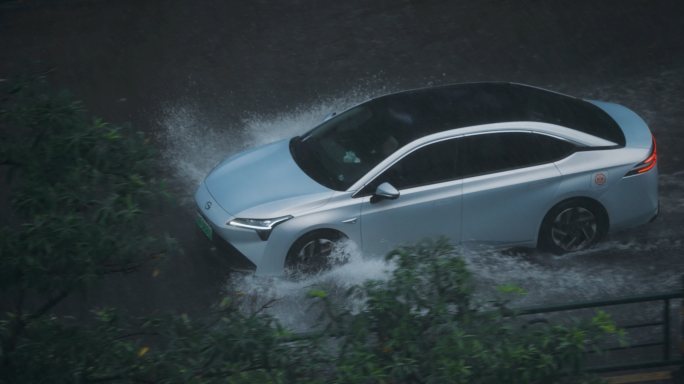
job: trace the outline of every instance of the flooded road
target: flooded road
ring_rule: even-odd
[[[612,234],[591,250],[560,256],[533,250],[518,250],[510,252],[461,249],[464,258],[475,274],[474,281],[483,297],[493,293],[492,286],[512,282],[530,293],[515,300],[521,306],[609,297],[679,289],[684,271],[684,264],[679,260],[684,244],[684,172],[665,173],[661,170],[660,183],[661,214],[655,222],[630,230]],[[244,148],[290,137],[315,125],[330,111],[341,111],[374,95],[370,93],[357,98],[343,97],[270,116],[252,116],[237,124],[241,139],[239,143],[231,142],[231,136],[220,129],[212,129],[200,123],[202,115],[183,106],[167,110],[160,123],[163,127],[164,157],[177,178],[177,195],[185,197],[182,204],[187,210],[189,223],[194,211],[193,191],[213,166],[223,158]],[[300,282],[243,277],[227,280],[226,287],[229,291],[251,293],[259,303],[272,298],[282,298],[271,311],[290,327],[303,327],[302,319],[311,317],[303,312],[308,305],[304,292],[313,287],[334,292],[341,298],[345,290],[367,278],[384,279],[392,266],[359,254],[350,264],[341,269]],[[588,89],[568,90],[564,92],[587,98],[617,102],[639,111],[651,126],[661,148],[674,138],[681,140],[681,134],[676,129],[677,122],[666,115],[679,113],[676,106],[669,103],[636,102],[629,85],[606,85]],[[641,94],[645,100],[675,97],[675,90],[662,84],[669,81],[682,83],[682,74],[671,73],[669,80],[653,79],[647,84],[642,80]],[[666,154],[659,160],[662,165],[677,154]],[[205,156],[195,156],[201,149]]]
[[[562,1],[461,1],[282,1],[268,0],[233,2],[213,1],[51,1],[0,2],[0,78],[55,68],[49,77],[54,85],[71,89],[92,113],[114,123],[130,122],[151,137],[164,159],[166,176],[178,202],[159,223],[181,242],[185,254],[169,263],[158,278],[145,271],[108,280],[98,294],[65,302],[63,310],[86,314],[91,305],[127,307],[133,314],[165,309],[196,314],[207,313],[228,292],[245,292],[256,303],[271,297],[282,297],[271,310],[286,326],[300,329],[308,324],[304,292],[311,286],[322,287],[340,297],[345,289],[368,278],[386,278],[390,265],[358,255],[348,266],[303,282],[235,276],[209,249],[203,239],[196,237],[192,194],[205,175],[220,160],[244,149],[296,135],[319,123],[325,115],[389,92],[434,85],[480,81],[509,81],[533,85],[587,99],[617,102],[637,112],[650,126],[658,142],[661,214],[654,223],[612,235],[592,250],[562,257],[534,251],[516,253],[462,250],[482,297],[486,297],[492,286],[511,282],[530,292],[517,300],[519,306],[570,301],[678,289],[681,283],[684,234],[684,54],[684,2]]]

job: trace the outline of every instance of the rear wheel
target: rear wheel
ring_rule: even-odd
[[[338,232],[329,230],[321,230],[304,235],[293,244],[288,253],[285,264],[286,273],[290,275],[314,275],[331,269],[335,266],[343,264],[348,260],[343,256],[337,255],[337,245],[347,237]]]
[[[607,222],[605,214],[598,204],[585,200],[576,199],[564,202],[556,206],[549,211],[543,221],[539,237],[541,245],[548,250],[558,254],[579,251],[589,248],[598,242],[607,230]]]

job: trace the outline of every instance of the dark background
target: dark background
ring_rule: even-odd
[[[159,309],[199,314],[209,311],[231,279],[229,270],[196,234],[191,199],[195,186],[217,160],[247,146],[287,136],[323,118],[329,111],[388,92],[440,84],[493,80],[525,83],[580,97],[620,103],[637,112],[649,124],[658,142],[662,214],[655,223],[613,235],[592,251],[562,258],[538,252],[506,253],[491,251],[465,253],[481,287],[512,281],[531,292],[521,304],[559,302],[676,289],[680,287],[684,266],[681,260],[684,235],[684,129],[684,1],[614,1],[396,0],[251,0],[229,1],[131,0],[52,1],[26,0],[0,2],[0,79],[49,71],[48,78],[55,87],[71,89],[92,114],[112,123],[128,122],[151,137],[169,165],[165,171],[178,201],[158,224],[180,240],[186,253],[167,264],[158,278],[148,270],[107,280],[100,291],[62,303],[57,310],[83,316],[91,306],[118,306],[140,314]],[[292,287],[268,280],[247,285],[282,296],[291,295]],[[0,185],[0,226],[12,220],[7,208],[8,186]],[[291,323],[302,305],[290,305],[279,313]],[[658,313],[635,310],[627,314],[638,320]],[[339,275],[330,283],[346,286]],[[359,276],[347,276],[347,282]]]

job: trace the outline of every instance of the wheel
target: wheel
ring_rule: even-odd
[[[584,250],[589,248],[598,242],[607,230],[607,219],[605,213],[598,204],[586,200],[576,199],[564,202],[551,209],[543,220],[539,235],[540,245],[552,252],[559,254]]]
[[[347,237],[337,231],[321,230],[304,235],[293,244],[288,253],[285,264],[286,273],[292,275],[314,275],[331,269],[346,262],[348,258],[344,255],[337,255],[337,245]]]

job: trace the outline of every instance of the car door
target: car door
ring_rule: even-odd
[[[543,146],[538,134],[522,132],[504,132],[469,135],[463,138],[460,162],[462,166],[463,182],[462,242],[466,244],[497,245],[526,243],[534,241],[540,223],[550,206],[561,180],[561,174],[552,162],[554,155],[549,153],[548,146]]]
[[[460,239],[460,219],[462,182],[458,173],[457,159],[458,149],[458,137],[429,144],[417,149],[405,156],[386,170],[365,187],[360,193],[362,197],[361,218],[361,236],[364,255],[383,255],[398,245],[404,243],[412,243],[424,237],[436,237],[442,234],[457,243]],[[371,196],[377,186],[387,181],[401,193],[396,200],[381,200],[371,204]]]

